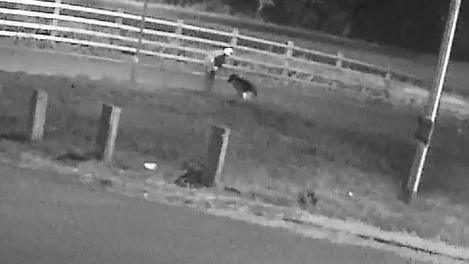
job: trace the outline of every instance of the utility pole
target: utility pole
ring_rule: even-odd
[[[144,0],[144,3],[142,15],[140,26],[140,33],[137,46],[136,51],[132,65],[131,70],[131,77],[130,75],[131,82],[136,82],[136,72],[139,61],[139,58],[140,52],[142,48],[143,37],[145,25],[145,21],[147,16],[148,4],[148,0]]]
[[[449,16],[446,22],[445,29],[440,49],[436,75],[433,84],[426,108],[425,115],[419,117],[418,122],[418,126],[415,137],[418,142],[418,145],[406,188],[406,202],[410,203],[416,195],[418,190],[419,185],[433,134],[435,122],[437,117],[448,65],[455,32],[460,8],[462,0],[451,0]]]

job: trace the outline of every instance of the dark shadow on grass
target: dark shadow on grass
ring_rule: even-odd
[[[29,142],[29,138],[26,135],[17,133],[5,133],[0,135],[0,139],[3,139],[17,142],[21,143],[25,143]]]
[[[82,154],[80,153],[68,152],[56,158],[56,160],[61,162],[68,163],[84,162],[92,160],[97,159],[97,154],[94,152],[90,152]]]
[[[181,176],[174,181],[175,184],[181,187],[187,188],[187,187],[199,189],[200,188],[207,187],[211,187],[204,184],[204,170],[202,169],[194,169],[192,168],[187,170],[185,174]]]

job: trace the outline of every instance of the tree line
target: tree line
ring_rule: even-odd
[[[375,43],[395,46],[423,53],[437,53],[449,7],[450,0],[162,0],[168,3],[182,5],[204,4],[208,10],[216,12],[222,10],[233,15],[256,17],[268,22],[283,25],[318,31],[348,37],[362,39]],[[469,9],[469,0],[464,0],[462,4],[458,27],[455,39],[453,56],[460,60],[469,60]]]

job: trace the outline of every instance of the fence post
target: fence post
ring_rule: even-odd
[[[288,41],[287,43],[285,56],[284,67],[284,76],[289,77],[290,69],[289,70],[290,64],[290,58],[291,58],[293,54],[294,42],[292,41]]]
[[[337,56],[336,67],[341,68],[343,67],[343,62],[344,56],[342,52],[340,51],[338,51]]]
[[[390,64],[388,64],[387,67],[385,78],[387,80],[391,80],[392,76],[392,69]]]
[[[56,6],[61,4],[61,0],[55,0],[55,3],[56,5],[54,9],[54,14],[55,16],[59,16],[60,14],[60,6]],[[54,18],[52,21],[52,25],[53,27],[57,27],[58,25],[58,19]],[[57,36],[57,30],[52,30],[50,35],[54,37]]]
[[[184,21],[183,19],[178,19],[177,21],[177,25],[178,25],[175,30],[175,34],[179,37],[177,37],[174,39],[174,43],[177,45],[180,45],[181,41],[181,38],[177,38],[180,37],[183,35],[183,31]]]
[[[178,19],[177,22],[177,26],[175,32],[175,34],[180,35],[184,34],[183,33],[184,20],[182,19]]]
[[[238,42],[239,33],[239,29],[238,28],[234,28],[231,35],[231,39],[230,44],[233,48],[237,46]]]
[[[177,22],[177,26],[175,30],[175,34],[178,36],[170,40],[174,45],[175,47],[180,47],[182,43],[183,30],[184,26],[184,20],[182,19],[178,19]],[[182,50],[178,48],[176,48],[177,54],[179,56],[183,55],[185,54],[184,50]],[[180,62],[179,58],[177,61]]]
[[[107,163],[111,163],[115,148],[115,143],[117,135],[120,117],[121,112],[121,108],[113,106],[114,105],[103,104],[97,139],[97,158]]]
[[[227,152],[229,137],[231,133],[230,129],[226,127],[212,126],[211,129],[205,165],[204,175],[201,183],[205,186],[219,185],[221,181],[221,176],[225,161],[225,157]]]
[[[31,99],[30,113],[29,120],[29,139],[32,141],[38,141],[42,140],[44,132],[44,127],[46,122],[46,118],[48,101],[48,95],[45,91],[39,90],[35,90],[33,95]]]
[[[123,17],[121,16],[117,16],[119,17],[116,17],[115,22],[117,24],[120,26],[123,24]],[[123,9],[122,8],[118,8],[117,11],[120,15],[124,14],[123,13]],[[117,34],[120,35],[121,35],[121,33],[122,29],[119,27],[116,31]]]
[[[139,61],[139,55],[142,48],[143,37],[145,24],[145,20],[147,15],[148,4],[148,0],[144,0],[144,4],[141,19],[140,28],[140,32],[137,45],[136,51],[132,65],[131,70],[131,82],[135,82],[137,78],[136,75],[136,71],[137,65]]]
[[[233,28],[233,30],[231,34],[230,46],[234,49],[237,47],[238,43],[239,33],[239,29],[237,28]],[[229,64],[233,66],[236,66],[235,60],[233,58],[229,58]],[[256,64],[255,66],[257,66]]]

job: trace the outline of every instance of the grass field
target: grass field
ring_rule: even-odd
[[[140,76],[151,84],[137,87],[122,80],[123,67],[111,66],[105,70],[91,62],[54,59],[53,55],[38,55],[32,59],[17,52],[10,61],[5,53],[2,68],[9,68],[16,61],[20,69],[22,64],[47,71],[50,76],[28,74],[24,72],[0,72],[2,87],[0,99],[0,150],[10,152],[15,150],[11,140],[23,140],[26,127],[29,100],[33,88],[45,89],[51,95],[45,142],[32,144],[36,150],[56,158],[69,154],[85,158],[93,158],[94,142],[102,102],[112,102],[124,108],[118,138],[115,165],[123,169],[141,170],[144,161],[153,160],[178,169],[186,161],[202,161],[206,145],[206,133],[212,123],[227,125],[233,130],[223,180],[225,184],[241,191],[246,195],[260,198],[270,202],[297,206],[297,195],[305,190],[314,191],[319,199],[317,205],[306,208],[312,212],[340,218],[350,218],[365,222],[390,230],[402,230],[425,237],[465,246],[469,245],[469,214],[467,200],[469,141],[469,128],[460,129],[460,122],[445,114],[440,120],[421,188],[422,199],[409,208],[399,200],[400,186],[407,176],[415,146],[413,138],[417,113],[415,109],[402,107],[398,109],[378,101],[369,101],[360,106],[350,103],[349,99],[319,90],[309,96],[296,93],[279,83],[263,82],[260,90],[260,101],[253,103],[234,103],[229,100],[234,93],[222,81],[217,84],[217,93],[207,97],[199,91],[203,82],[201,77],[171,72],[179,70],[170,65],[161,68],[167,71],[147,70]],[[93,81],[84,76],[72,77],[54,76],[54,72],[63,74],[107,71],[109,78]]]

